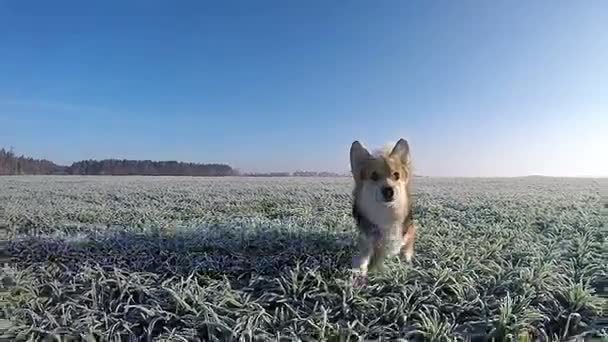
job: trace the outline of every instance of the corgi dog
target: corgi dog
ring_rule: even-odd
[[[386,259],[398,255],[410,263],[414,255],[414,245],[416,230],[413,220],[412,211],[412,201],[410,189],[411,171],[410,151],[408,142],[404,139],[400,139],[396,144],[372,154],[358,141],[354,141],[351,146],[350,153],[351,170],[354,180],[352,214],[358,228],[358,252],[353,259],[353,270],[363,275],[367,274],[369,270],[382,269],[383,264]]]

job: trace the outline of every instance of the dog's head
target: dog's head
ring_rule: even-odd
[[[404,139],[400,139],[393,147],[373,155],[358,141],[353,141],[350,151],[351,170],[355,181],[357,200],[361,206],[369,207],[367,211],[373,211],[391,209],[395,214],[403,212],[408,203],[410,172],[410,151],[408,142]]]

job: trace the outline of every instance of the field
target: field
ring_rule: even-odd
[[[504,179],[414,179],[415,219],[420,228],[414,264],[408,266],[393,259],[384,273],[372,275],[366,288],[353,288],[349,268],[356,238],[351,212],[350,178],[185,178],[155,177],[0,177],[0,225],[10,233],[5,252],[12,258],[1,276],[0,340],[38,340],[45,336],[88,341],[102,340],[185,341],[270,341],[423,340],[434,341],[493,338],[498,341],[522,338],[556,341],[583,334],[606,338],[608,259],[607,216],[602,216],[601,188],[608,186],[607,179],[564,179],[535,177]]]

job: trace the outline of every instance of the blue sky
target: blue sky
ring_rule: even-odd
[[[608,176],[608,1],[594,1],[228,1],[222,2],[188,1],[0,1],[0,146],[13,146],[20,153],[66,163],[82,159],[123,158],[228,163],[243,170],[256,171],[308,169],[348,172],[348,149],[355,138],[373,147],[403,137],[410,141],[416,173],[434,176],[515,176],[533,174],[568,176]]]

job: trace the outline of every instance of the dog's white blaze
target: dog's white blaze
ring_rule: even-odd
[[[403,229],[401,224],[395,224],[395,225],[381,228],[386,232],[382,237],[382,244],[385,251],[386,257],[391,257],[398,254],[403,246],[402,229]]]
[[[380,186],[366,182],[362,186],[358,201],[358,206],[367,219],[371,221],[380,231],[380,235],[378,243],[380,243],[386,256],[394,256],[399,252],[403,244],[401,224],[405,218],[407,205],[407,198],[405,189],[395,188],[395,200],[389,203],[383,201],[380,192]]]

